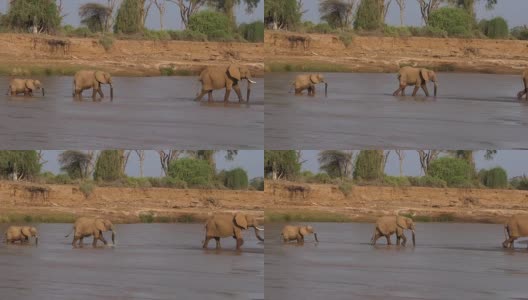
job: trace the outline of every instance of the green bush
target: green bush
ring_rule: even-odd
[[[407,37],[412,35],[411,31],[410,31],[409,27],[401,26],[391,26],[385,25],[383,29],[383,32],[385,36],[396,37]]]
[[[318,173],[312,177],[312,181],[315,183],[328,184],[332,182],[332,180],[330,176],[326,173]]]
[[[386,176],[388,175],[384,176],[383,181],[384,184],[387,185],[395,187],[400,187],[409,186],[412,184],[411,183],[408,177],[401,176],[403,177],[397,176]]]
[[[517,177],[511,179],[510,184],[513,188],[520,190],[528,190],[528,177],[525,175]]]
[[[169,167],[168,173],[170,177],[178,179],[187,183],[188,186],[199,186],[203,187],[208,186],[212,183],[213,171],[210,165],[207,161],[198,159],[187,158],[183,158],[172,162]]]
[[[516,38],[520,40],[528,40],[528,26],[526,25],[522,26],[518,26],[511,29],[511,35]]]
[[[347,197],[349,196],[352,190],[353,186],[353,184],[349,181],[342,181],[338,186],[339,190]]]
[[[149,30],[145,29],[143,32],[143,35],[145,39],[152,40],[170,40],[173,38],[172,37],[169,31],[161,30]]]
[[[446,31],[449,36],[461,36],[465,37],[471,35],[471,30],[474,21],[471,15],[467,13],[467,11],[459,8],[447,7],[443,7],[439,9],[434,11],[430,14],[429,21],[429,26],[436,28]]]
[[[326,34],[338,32],[336,30],[331,27],[328,23],[323,23],[315,24],[309,21],[305,22],[304,22],[303,26],[302,26],[305,32],[308,33],[313,33]]]
[[[250,180],[250,187],[255,190],[262,191],[264,191],[264,181],[263,177],[257,177]]]
[[[484,35],[490,38],[495,39],[502,39],[507,38],[509,34],[509,30],[507,22],[503,17],[497,17],[490,20],[482,20],[479,24],[479,28]]]
[[[507,188],[508,184],[508,178],[506,170],[500,167],[496,167],[488,170],[481,170],[479,173],[479,178],[481,183],[485,186],[489,188]]]
[[[379,6],[378,1],[361,1],[358,6],[354,23],[354,28],[357,30],[375,30],[380,28],[382,24],[381,16],[379,12]]]
[[[447,185],[446,181],[435,177],[427,176],[422,176],[420,177],[408,177],[409,183],[410,181],[411,186],[426,187],[432,187],[443,188],[447,187]]]
[[[427,37],[431,37],[446,38],[448,37],[448,33],[444,30],[439,28],[428,26],[424,26],[426,27],[408,27],[409,30],[412,36]]]
[[[152,185],[149,179],[150,178],[142,177],[127,177],[126,179],[127,185],[128,187],[139,188],[147,188],[152,187]]]
[[[244,39],[251,42],[260,42],[260,43],[264,41],[264,23],[261,21],[255,21],[255,22],[247,24],[244,23],[240,25],[238,30]]]
[[[94,173],[94,179],[100,181],[116,181],[124,176],[122,167],[124,162],[120,150],[102,150],[97,159],[95,168]]]
[[[109,51],[112,47],[114,42],[114,39],[111,37],[107,35],[105,35],[99,39],[99,43],[102,45],[105,50],[105,51]]]
[[[232,37],[231,23],[226,15],[215,11],[206,10],[195,14],[190,17],[187,29],[197,32],[201,33],[207,36],[209,40],[227,39]]]
[[[368,181],[382,179],[383,175],[383,166],[384,156],[382,150],[362,150],[357,157],[353,174],[354,179],[359,180],[364,180]]]
[[[186,29],[188,30],[178,31],[169,31],[169,34],[172,40],[178,40],[195,41],[199,41],[204,42],[202,41],[207,41],[207,35],[202,33]]]
[[[154,221],[154,215],[151,213],[140,213],[139,216],[140,222],[145,223],[153,223]]]
[[[247,173],[244,169],[240,168],[236,168],[232,170],[230,170],[225,172],[225,179],[224,183],[225,187],[229,188],[230,189],[240,190],[247,189],[248,187],[248,178]]]
[[[354,38],[354,34],[351,32],[342,32],[339,34],[339,38],[343,44],[347,47],[351,44],[352,44]]]
[[[91,182],[83,182],[79,185],[79,189],[83,195],[87,198],[92,194],[95,189],[95,185]]]
[[[471,167],[469,163],[465,160],[457,158],[451,157],[442,157],[431,162],[430,166],[428,170],[428,175],[441,179],[445,181],[449,187],[463,187],[468,184],[471,180],[473,172]]]
[[[130,0],[124,0],[119,7],[115,20],[114,27],[114,32],[117,33],[132,34],[141,32],[144,28],[142,26],[142,19],[141,21],[143,10],[142,1]]]
[[[8,27],[17,31],[23,32],[27,32],[33,25],[37,25],[40,32],[41,31],[49,34],[53,34],[60,28],[61,18],[58,8],[55,1],[29,0],[25,0],[23,1],[10,1],[8,12],[3,19]]]
[[[50,183],[61,184],[70,184],[73,182],[69,175],[67,174],[59,174],[54,177],[52,182]]]

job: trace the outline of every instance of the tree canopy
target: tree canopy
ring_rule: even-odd
[[[4,20],[11,29],[24,32],[42,32],[50,34],[55,33],[60,26],[61,22],[61,17],[57,6],[54,0],[26,0],[22,1],[18,0],[19,1],[10,1],[9,9]]]

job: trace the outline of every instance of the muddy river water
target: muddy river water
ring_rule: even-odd
[[[477,299],[528,299],[528,251],[525,243],[516,244],[517,250],[504,250],[500,247],[504,238],[503,225],[468,224],[417,223],[416,248],[408,247],[386,246],[384,239],[378,240],[378,245],[372,247],[369,243],[374,228],[374,224],[362,224],[312,223],[318,234],[319,243],[315,244],[312,237],[306,238],[303,247],[292,244],[283,245],[278,241],[282,224],[266,224],[265,271],[265,291],[266,299],[274,300],[285,299]],[[410,232],[406,234],[410,238]]]
[[[91,238],[85,239],[85,247],[73,249],[71,245],[71,238],[63,238],[71,229],[71,224],[41,224],[37,226],[41,234],[38,246],[0,244],[0,299],[9,299],[67,300],[76,299],[236,299],[264,299],[264,245],[255,238],[252,232],[245,232],[245,243],[241,252],[235,251],[235,241],[231,238],[222,239],[222,250],[203,250],[201,246],[204,230],[202,224],[149,224],[117,225],[117,247],[102,247],[94,249],[91,245]],[[0,232],[4,232],[8,225],[0,225]],[[214,246],[214,240],[209,246]]]
[[[439,87],[438,97],[426,98],[420,89],[418,96],[395,97],[391,94],[399,87],[395,74],[366,74],[324,73],[329,83],[327,99],[324,95],[324,85],[318,85],[316,97],[295,96],[287,91],[291,88],[287,85],[295,78],[296,73],[268,73],[265,78],[265,140],[267,149],[342,149],[389,148],[394,147],[412,149],[507,149],[528,148],[528,102],[518,102],[515,95],[523,86],[519,75],[499,75],[438,73]],[[406,94],[411,96],[413,87],[407,87]],[[431,82],[428,91],[433,91]]]
[[[102,101],[93,103],[90,90],[84,91],[83,101],[74,101],[72,95],[72,77],[50,76],[39,78],[45,87],[46,94],[43,98],[39,92],[34,98],[6,96],[9,77],[0,77],[0,137],[2,149],[99,149],[106,148],[137,149],[149,149],[176,146],[186,149],[262,149],[263,145],[264,113],[263,96],[264,80],[258,77],[252,88],[250,104],[239,104],[234,92],[231,93],[231,103],[224,105],[223,100],[224,90],[218,90],[213,93],[216,103],[210,104],[205,101],[200,103],[192,101],[201,87],[196,77],[176,77],[114,78],[114,101],[109,101],[109,86],[102,86],[106,98]],[[245,80],[242,86],[245,97]]]

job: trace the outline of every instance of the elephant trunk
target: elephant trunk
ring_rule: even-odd
[[[256,226],[254,228],[255,235],[259,241],[264,241],[264,240],[258,233],[258,231],[264,230]]]
[[[35,245],[38,245],[38,241],[39,237],[37,234],[35,237]]]
[[[436,98],[437,94],[438,84],[435,80],[434,82],[434,95]]]
[[[110,85],[110,99],[112,102],[113,98],[113,87],[111,83]]]
[[[415,232],[416,231],[412,230],[412,238],[413,246],[414,248],[416,244],[415,243]]]
[[[314,232],[314,237],[316,242],[318,243],[319,242],[317,237],[317,233]]]
[[[43,98],[45,95],[45,89],[43,88],[41,88]]]
[[[116,231],[114,230],[112,230],[112,244],[115,245],[116,245],[115,239],[116,233]]]
[[[327,97],[328,83],[325,82],[325,97]]]
[[[252,80],[248,77],[247,80],[248,81],[247,86],[247,102],[249,103],[251,91],[251,85],[256,82]]]

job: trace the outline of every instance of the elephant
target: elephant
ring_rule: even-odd
[[[207,67],[200,73],[199,80],[202,85],[201,92],[194,101],[201,101],[204,95],[208,93],[208,102],[214,102],[212,95],[213,90],[221,89],[225,88],[226,90],[223,102],[228,103],[231,89],[234,89],[238,97],[240,103],[244,101],[241,92],[239,82],[244,79],[248,80],[247,91],[247,101],[248,103],[250,98],[251,84],[257,83],[251,79],[251,73],[247,67],[234,64],[232,64],[226,67],[224,66]]]
[[[79,217],[75,222],[73,226],[73,230],[67,235],[64,237],[68,237],[72,232],[74,233],[74,237],[72,242],[72,246],[76,247],[76,242],[79,241],[79,246],[83,247],[83,238],[88,237],[93,235],[93,242],[92,244],[95,249],[97,242],[97,240],[101,240],[106,246],[108,244],[103,235],[103,232],[110,231],[112,232],[112,242],[115,246],[115,241],[116,231],[114,226],[111,221],[107,219],[99,218]]]
[[[8,93],[12,96],[15,96],[22,93],[26,96],[33,96],[33,91],[38,90],[40,89],[42,93],[42,96],[45,96],[45,91],[40,81],[39,80],[29,79],[19,79],[15,78],[10,81]]]
[[[434,83],[434,96],[437,97],[438,82],[436,74],[434,71],[423,68],[416,68],[407,66],[400,69],[398,75],[399,84],[399,88],[393,93],[393,96],[397,96],[401,93],[402,96],[405,96],[405,89],[407,85],[415,86],[412,96],[416,96],[417,91],[421,87],[425,93],[426,96],[430,96],[427,87],[427,82],[430,81]]]
[[[526,100],[528,100],[528,69],[526,69],[523,73],[522,77],[524,85],[524,89],[520,91],[517,95],[518,99],[522,99],[523,96],[526,95]]]
[[[402,216],[383,216],[378,219],[376,223],[376,228],[371,240],[371,244],[375,245],[377,240],[382,236],[385,236],[387,240],[387,244],[391,246],[390,236],[396,232],[397,239],[397,245],[400,245],[400,240],[402,240],[402,246],[405,246],[407,240],[404,234],[404,229],[408,229],[412,231],[412,238],[413,246],[415,246],[415,226],[413,220],[410,218]]]
[[[84,90],[92,88],[93,90],[92,97],[94,101],[98,92],[102,99],[104,97],[101,88],[101,84],[109,84],[110,88],[110,100],[113,101],[113,88],[111,75],[107,72],[100,71],[86,70],[80,70],[74,75],[73,88],[73,97],[77,97],[81,98]]]
[[[31,237],[35,237],[35,244],[38,245],[38,239],[39,237],[38,232],[36,228],[31,226],[9,226],[6,231],[5,234],[5,242],[8,243],[13,243],[17,241],[21,241],[19,243],[28,242]]]
[[[303,243],[304,241],[304,237],[308,235],[309,234],[313,234],[316,242],[319,242],[317,237],[317,233],[314,230],[312,226],[299,226],[287,225],[282,228],[281,238],[285,243],[290,241],[295,240],[299,243]]]
[[[254,228],[255,236],[261,241],[265,240],[259,236],[258,231],[262,231],[264,229],[258,227],[258,223],[255,217],[241,213],[237,213],[233,215],[227,214],[217,214],[208,219],[205,225],[206,233],[203,248],[207,249],[209,240],[213,238],[216,240],[216,249],[221,249],[220,238],[229,237],[231,236],[237,240],[236,247],[238,251],[243,244],[242,231],[252,227]]]
[[[315,96],[315,85],[321,83],[325,83],[325,96],[327,96],[328,83],[325,80],[324,76],[321,74],[302,74],[297,76],[291,84],[295,89],[295,95],[301,95],[306,88],[309,96]]]
[[[514,215],[507,221],[504,227],[506,239],[502,244],[504,248],[509,248],[513,249],[515,240],[521,237],[528,237],[528,215]]]

